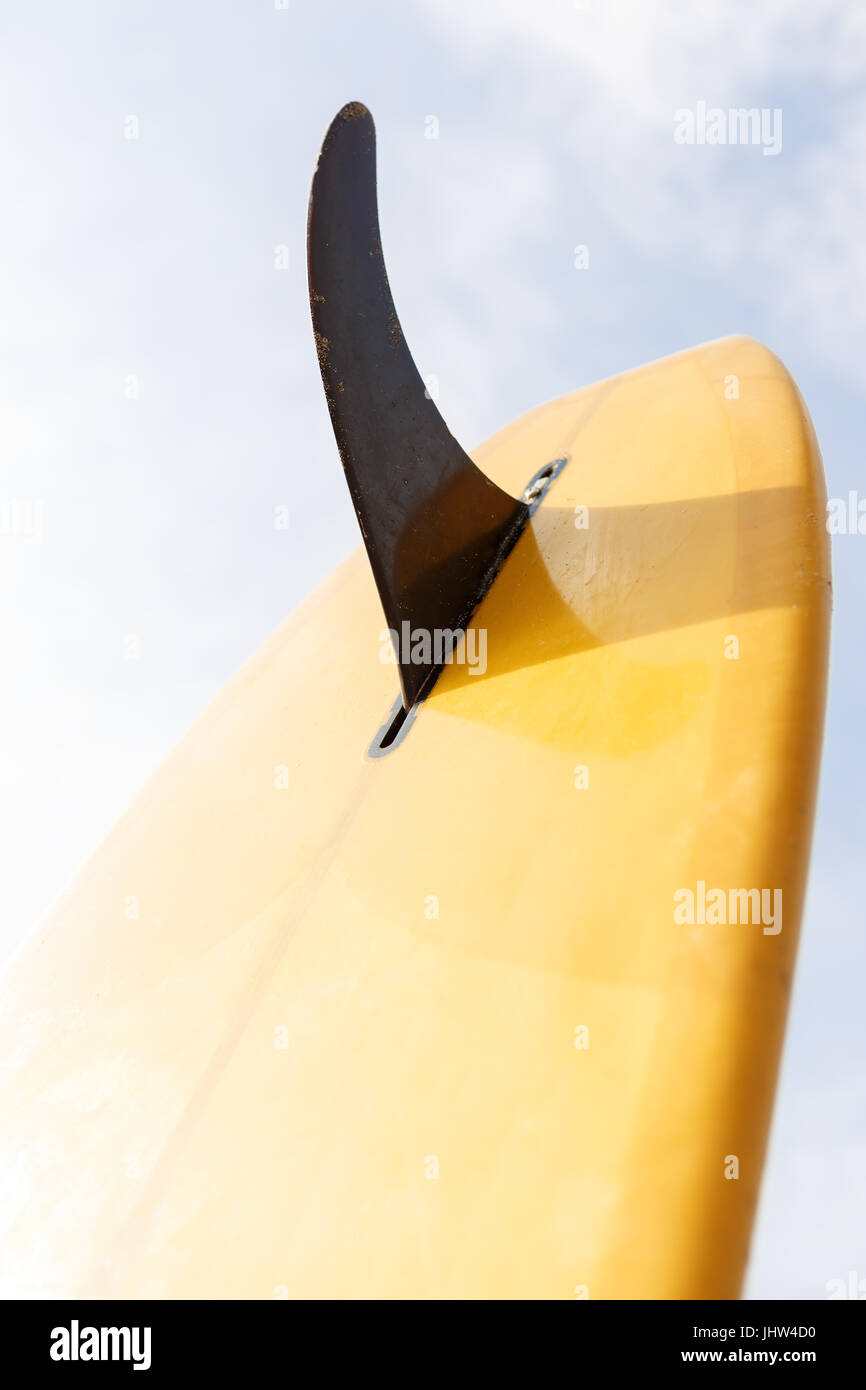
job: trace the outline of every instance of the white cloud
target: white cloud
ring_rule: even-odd
[[[866,128],[862,84],[866,69],[866,11],[828,0],[798,7],[781,0],[647,4],[640,0],[593,0],[588,8],[564,0],[542,6],[484,0],[468,9],[457,0],[430,0],[427,13],[452,44],[480,68],[497,65],[509,97],[503,115],[538,111],[544,118],[546,156],[573,182],[624,244],[740,281],[782,331],[802,335],[831,368],[861,383],[866,382],[866,297],[852,293],[864,276],[863,212],[866,201]],[[757,148],[678,147],[672,139],[674,112],[700,101],[723,108],[780,107],[784,145],[779,159],[763,157]]]

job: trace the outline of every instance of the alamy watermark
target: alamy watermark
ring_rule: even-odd
[[[44,537],[44,511],[43,500],[36,498],[0,498],[0,536],[8,536],[28,544],[40,544]]]
[[[674,922],[678,925],[724,925],[751,924],[763,926],[763,935],[778,935],[782,929],[782,889],[707,888],[705,880],[698,880],[696,890],[681,888],[674,892]]]
[[[452,664],[465,665],[471,675],[483,675],[487,668],[487,629],[474,627],[465,630],[438,629],[430,630],[412,627],[410,621],[402,621],[399,633],[393,629],[382,629],[379,634],[380,649],[378,658],[384,664],[439,666]]]
[[[151,1369],[151,1327],[111,1327],[86,1325],[82,1327],[77,1319],[73,1319],[69,1327],[57,1326],[51,1332],[50,1358],[56,1361],[122,1361],[131,1362],[134,1371]]]
[[[677,144],[688,145],[761,145],[763,156],[777,156],[782,150],[782,108],[732,108],[708,107],[705,101],[699,99],[694,109],[680,108],[675,111],[673,138]]]
[[[847,498],[830,498],[827,502],[826,530],[830,535],[866,535],[866,498],[861,499],[856,490],[849,490]]]
[[[834,1278],[827,1281],[825,1285],[826,1296],[828,1300],[847,1300],[866,1301],[866,1278],[859,1277],[857,1270],[852,1269],[847,1272],[847,1278]]]

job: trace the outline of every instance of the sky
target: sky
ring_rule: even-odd
[[[727,333],[749,333],[777,351],[797,379],[818,429],[831,498],[865,488],[863,458],[866,370],[866,8],[831,0],[624,0],[386,0],[361,5],[343,0],[211,0],[19,5],[0,0],[0,610],[1,794],[0,955],[12,951],[78,870],[169,748],[278,623],[357,543],[357,527],[331,432],[309,325],[305,256],[306,202],[319,144],[332,115],[348,100],[364,101],[377,120],[381,230],[395,303],[421,373],[437,377],[439,409],[467,449],[531,407],[609,375]],[[822,1299],[828,1280],[866,1272],[866,1049],[861,1000],[865,964],[863,835],[866,537],[834,537],[834,623],[824,760],[807,907],[784,1063],[746,1296]],[[677,143],[675,113],[699,106],[780,111],[781,147]],[[289,526],[274,528],[278,507],[288,508]]]

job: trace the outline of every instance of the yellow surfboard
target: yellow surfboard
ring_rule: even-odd
[[[374,755],[397,691],[377,589],[361,549],[294,613],[220,694],[152,779],[9,973],[2,1011],[2,1291],[8,1296],[163,1298],[737,1298],[745,1269],[782,1043],[806,873],[822,726],[830,602],[824,487],[817,444],[801,397],[781,362],[753,340],[728,337],[577,392],[524,416],[472,454],[486,476],[515,498],[546,463],[566,459],[475,613],[463,655],[446,666],[385,757]]]

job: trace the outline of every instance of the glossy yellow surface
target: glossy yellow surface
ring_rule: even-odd
[[[808,852],[822,722],[830,596],[822,471],[811,423],[779,360],[753,341],[732,337],[637,370],[531,412],[474,453],[482,469],[514,493],[552,457],[570,458],[475,619],[487,632],[487,673],[449,667],[399,748],[377,761],[364,756],[396,693],[396,670],[378,659],[383,620],[365,556],[358,551],[283,625],[213,703],[137,799],[11,972],[2,1018],[3,1281],[5,1293],[183,1297],[734,1298],[740,1289],[761,1173],[791,979]],[[783,928],[675,923],[674,893],[709,887],[782,889]]]

